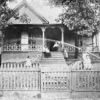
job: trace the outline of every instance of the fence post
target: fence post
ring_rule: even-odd
[[[41,70],[39,70],[38,73],[38,84],[39,90],[41,93]]]
[[[73,75],[72,74],[73,72],[71,68],[70,75],[70,93],[74,92],[73,91],[73,85],[72,81],[73,79],[72,80]]]

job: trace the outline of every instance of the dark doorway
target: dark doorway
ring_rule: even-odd
[[[55,41],[61,41],[61,32],[60,28],[56,27],[57,28],[47,28],[45,32],[46,42],[47,45],[50,51],[53,51],[53,47],[55,43]]]

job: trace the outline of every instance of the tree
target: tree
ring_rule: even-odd
[[[0,0],[0,30],[4,29],[9,23],[8,22],[8,21],[13,15],[17,20],[18,16],[16,13],[16,10],[15,12],[12,8],[11,10],[7,5],[7,2],[11,2],[15,0]]]
[[[70,30],[79,31],[82,33],[82,31],[86,32],[86,30],[92,32],[94,32],[97,27],[98,25],[99,27],[100,22],[100,18],[99,20],[100,14],[100,0],[49,0],[49,2],[58,6],[62,6],[64,10],[64,14],[63,12],[59,17],[59,21],[63,21],[64,24],[67,25],[67,26]]]
[[[2,38],[3,34],[1,34],[1,30],[2,32],[8,24],[8,20],[13,16],[16,18],[19,18],[16,16],[16,12],[9,8],[8,8],[7,4],[8,0],[0,0],[0,66],[1,64],[1,51],[2,53],[1,49],[3,41],[2,42],[3,38],[3,36]],[[11,1],[13,0],[9,0],[9,2]]]
[[[88,35],[89,33],[92,34],[97,34],[99,30],[100,22],[100,0],[49,0],[50,3],[57,6],[62,6],[64,11],[59,17],[58,21],[62,21],[71,31],[72,29],[75,34],[76,39],[75,40],[75,45],[78,46],[78,41],[77,41],[78,39],[77,34],[81,34],[81,35],[85,34]],[[77,50],[76,48],[76,52],[77,54]]]

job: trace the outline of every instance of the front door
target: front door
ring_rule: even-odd
[[[26,32],[22,32],[21,37],[21,50],[23,51],[27,51],[28,49],[28,33]]]

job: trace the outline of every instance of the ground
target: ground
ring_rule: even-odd
[[[33,92],[31,91],[32,92],[19,91],[21,92],[17,91],[14,92],[8,91],[4,92],[0,92],[1,96],[0,94],[0,100],[100,100],[100,93],[94,93],[92,92],[88,93],[90,92],[86,93],[88,92],[82,93],[77,93],[75,92],[71,93],[73,95],[70,95],[70,93],[71,92],[65,92],[61,93],[63,92],[59,93],[55,92],[56,93],[42,93],[42,95],[39,93],[35,94],[34,90]]]

